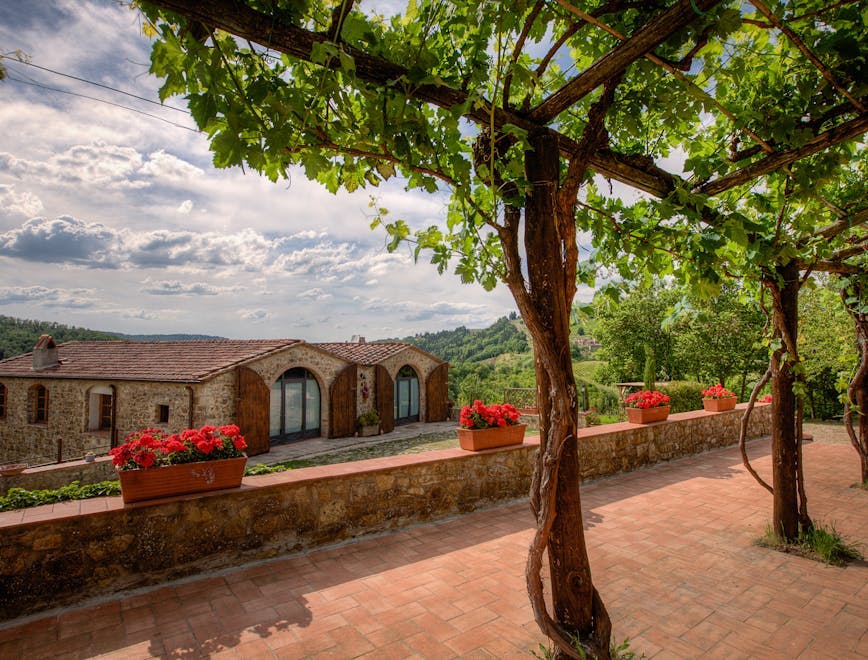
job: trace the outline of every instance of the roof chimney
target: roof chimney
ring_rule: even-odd
[[[59,362],[57,345],[51,336],[47,334],[42,334],[33,349],[32,360],[32,370],[43,370],[57,366]]]
[[[363,336],[357,335],[353,335],[350,343],[354,343],[365,344],[367,339]]]

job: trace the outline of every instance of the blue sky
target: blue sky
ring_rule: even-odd
[[[298,170],[289,180],[273,184],[258,175],[212,168],[207,142],[185,112],[157,106],[6,59],[8,79],[0,82],[0,314],[129,333],[204,333],[236,338],[294,337],[314,341],[349,340],[353,334],[379,339],[456,327],[484,327],[516,308],[505,286],[487,294],[479,285],[462,285],[454,274],[440,276],[428,263],[414,264],[408,252],[386,253],[383,232],[369,230],[369,196],[414,225],[443,224],[446,196],[405,191],[400,184],[333,196]],[[34,64],[157,100],[158,80],[148,74],[150,43],[142,34],[139,14],[112,1],[0,2],[0,53],[24,52]],[[135,108],[138,112],[25,83],[61,89]],[[167,104],[185,110],[183,99],[172,99]]]

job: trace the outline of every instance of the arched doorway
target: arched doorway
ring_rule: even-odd
[[[419,421],[419,380],[415,370],[409,365],[405,365],[400,369],[394,382],[394,416],[396,425],[404,424]]]
[[[270,395],[270,436],[272,443],[281,441],[315,437],[320,436],[320,419],[321,403],[320,388],[313,374],[301,367],[287,370],[272,385]]]

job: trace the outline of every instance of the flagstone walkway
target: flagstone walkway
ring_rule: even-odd
[[[529,658],[543,639],[534,624],[524,587],[524,562],[533,527],[527,503],[518,503],[303,555],[278,559],[0,625],[0,659],[111,657],[127,659],[155,656],[174,658]],[[632,649],[650,658],[868,658],[868,562],[837,568],[754,546],[770,518],[771,497],[746,474],[736,450],[728,449],[593,483],[583,488],[586,527],[594,579],[611,614],[615,638],[630,637]],[[849,487],[859,479],[857,455],[848,444],[818,441],[804,447],[810,511],[815,520],[829,523],[868,552],[868,492]],[[756,467],[763,476],[771,472],[767,441],[749,446]]]

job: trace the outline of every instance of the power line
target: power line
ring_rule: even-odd
[[[202,131],[174,122],[154,114],[143,111],[135,108],[98,98],[70,91],[52,87],[35,82],[31,82],[7,75],[8,80],[56,92],[70,95],[106,104],[138,113],[164,122],[173,126],[181,128],[196,133],[201,133]]]
[[[162,108],[166,108],[187,114],[187,110],[166,104],[122,90],[100,83],[82,78],[74,75],[61,72],[23,60],[9,60],[14,63],[27,65],[50,73],[99,87],[156,105]]]

